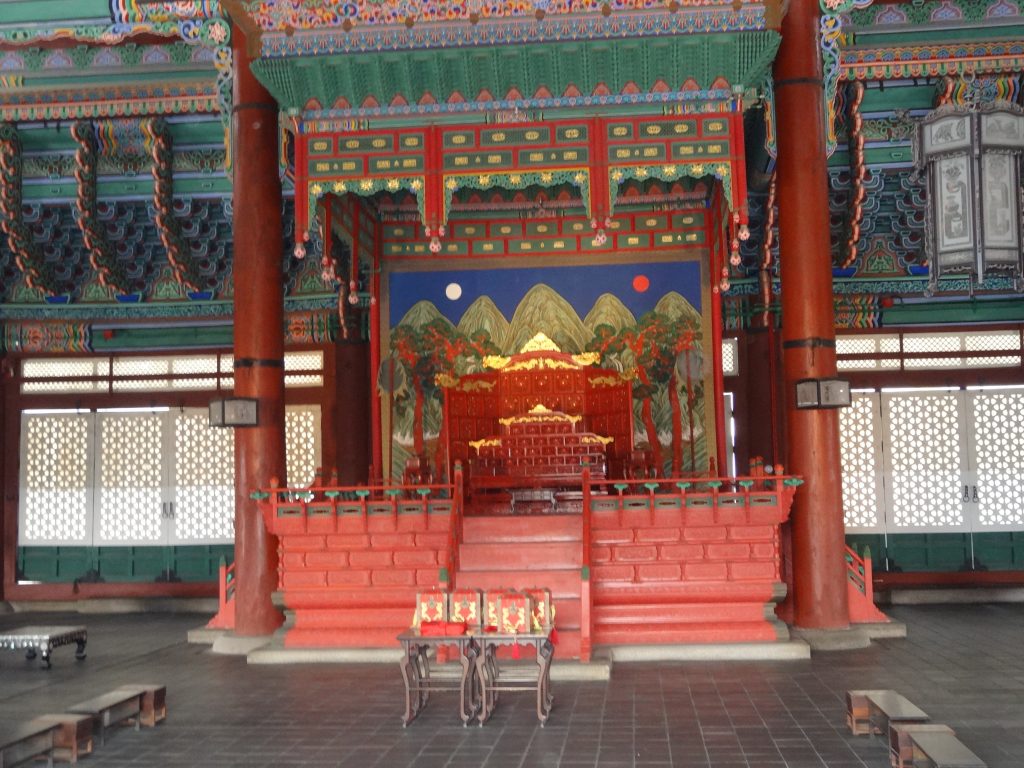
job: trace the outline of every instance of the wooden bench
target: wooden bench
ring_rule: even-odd
[[[145,692],[138,688],[127,690],[116,690],[73,705],[67,709],[72,713],[92,716],[94,733],[98,734],[100,746],[105,744],[105,732],[108,727],[133,719],[136,731],[140,728],[142,700]]]
[[[890,723],[889,734],[889,743],[892,768],[913,768],[913,744],[911,740],[911,733],[932,732],[944,732],[953,734],[953,730],[947,725],[932,723]]]
[[[38,717],[33,721],[56,726],[53,739],[53,756],[58,759],[76,763],[80,755],[86,755],[93,752],[93,741],[92,716],[85,714],[63,713],[61,714],[49,714]]]
[[[142,725],[152,727],[166,718],[167,711],[166,702],[166,687],[160,684],[144,684],[126,685],[116,689],[120,691],[142,693],[140,717]]]
[[[913,767],[918,768],[986,768],[986,764],[972,752],[951,732],[934,731],[920,732],[911,731],[909,735],[913,745]]]
[[[58,726],[35,719],[30,721],[9,727],[0,728],[0,768],[9,768],[43,757],[47,758],[47,768],[52,768],[54,739]]]
[[[868,734],[886,734],[890,723],[923,723],[930,719],[927,714],[904,697],[892,690],[849,690],[847,694],[847,723],[853,735]]]

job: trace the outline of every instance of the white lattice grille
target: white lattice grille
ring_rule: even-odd
[[[231,540],[234,535],[234,430],[211,428],[207,411],[190,411],[174,413],[175,455],[175,538],[179,540]]]
[[[915,394],[892,394],[886,397],[890,453],[889,458],[891,474],[891,519],[894,526],[901,529],[917,528],[948,529],[963,527],[964,519],[961,493],[962,465],[961,452],[960,395],[956,393]]]
[[[163,538],[161,511],[163,476],[163,414],[106,415],[99,416],[99,538],[105,542],[118,542],[157,543]]]
[[[217,355],[207,355],[203,356],[192,356],[171,359],[171,372],[174,374],[214,374],[218,372]]]
[[[1024,526],[1024,430],[1024,393],[973,393],[971,397],[977,489],[977,523],[979,527],[1008,526]]]
[[[319,371],[323,369],[323,352],[319,351],[309,351],[307,352],[290,352],[285,354],[284,359],[284,369],[286,372],[295,371]]]
[[[841,336],[836,338],[836,351],[840,358],[837,362],[837,369],[842,370],[869,370],[898,368],[900,363],[898,358],[864,359],[850,360],[841,358],[847,355],[861,355],[899,352],[899,336],[895,334],[880,335],[875,333],[870,335]]]
[[[1000,332],[973,332],[966,334],[965,347],[966,351],[990,351],[1011,350],[1016,351],[1021,349],[1020,333],[1013,331],[1002,331]]]
[[[877,352],[877,342],[875,337],[871,336],[850,336],[836,338],[836,352],[840,355],[863,354],[869,354]]]
[[[109,375],[109,361],[106,357],[98,359],[26,359],[21,363],[22,376],[27,379],[41,379],[41,381],[26,381],[21,384],[21,391],[25,393],[53,393],[95,391],[104,391],[107,387],[106,380],[82,381],[72,381],[68,379],[87,377],[105,377]]]
[[[319,387],[323,385],[323,377],[319,375],[285,375],[285,387]]]
[[[738,375],[739,371],[738,350],[738,341],[734,338],[722,339],[722,363],[723,375],[728,376],[733,376]]]
[[[866,395],[860,394],[853,397],[851,407],[840,409],[840,442],[842,473],[842,493],[845,524],[847,528],[877,528],[882,522],[879,512],[881,499],[878,492],[879,456],[876,449],[876,431],[877,395]]]
[[[286,466],[288,485],[292,487],[302,487],[310,485],[314,479],[316,471],[320,464],[320,406],[295,406],[286,408],[285,426]]]
[[[960,334],[909,334],[904,337],[904,350],[909,353],[946,352],[959,352],[962,347],[962,339]]]
[[[88,446],[92,420],[89,415],[26,415],[23,420],[22,481],[22,506],[19,530],[21,544],[60,543],[88,543],[89,533],[91,469]]]

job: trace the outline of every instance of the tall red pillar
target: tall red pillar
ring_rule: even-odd
[[[235,395],[258,400],[258,426],[235,429],[236,508],[235,519],[236,635],[255,636],[271,634],[282,622],[282,614],[273,606],[271,596],[277,586],[277,541],[265,528],[257,504],[249,498],[252,490],[267,487],[274,476],[285,483],[283,286],[281,276],[283,240],[281,187],[278,173],[277,124],[278,110],[275,101],[251,73],[243,32],[234,27],[234,80],[232,126],[233,190],[234,365]]]
[[[796,495],[792,516],[793,616],[796,627],[811,629],[841,629],[849,626],[846,586],[838,418],[836,410],[795,410],[795,382],[801,379],[836,376],[836,362],[828,204],[828,183],[823,119],[824,109],[823,73],[818,32],[819,0],[793,0],[782,23],[782,43],[774,67],[778,138],[777,178],[782,299],[782,341],[788,446],[786,471],[801,475],[805,482]]]

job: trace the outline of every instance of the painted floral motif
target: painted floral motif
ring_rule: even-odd
[[[651,11],[668,9],[669,0],[468,0],[370,0],[360,3],[343,0],[279,0],[275,2],[251,0],[243,3],[252,18],[265,30],[304,29],[355,23],[379,26],[398,25],[413,22],[478,21],[482,19],[515,18],[531,18],[540,13],[554,15],[601,14],[606,6],[612,11]],[[706,7],[726,4],[707,0],[684,0],[677,5],[684,7]]]

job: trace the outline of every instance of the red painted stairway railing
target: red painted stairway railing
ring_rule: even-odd
[[[892,621],[875,606],[873,594],[872,562],[869,548],[865,547],[863,557],[850,547],[846,547],[847,590],[848,594],[849,618],[851,623],[887,623]]]
[[[235,564],[227,565],[223,556],[220,560],[218,581],[219,590],[218,612],[205,627],[212,629],[234,630],[235,625],[235,591],[236,587],[235,572]]]

